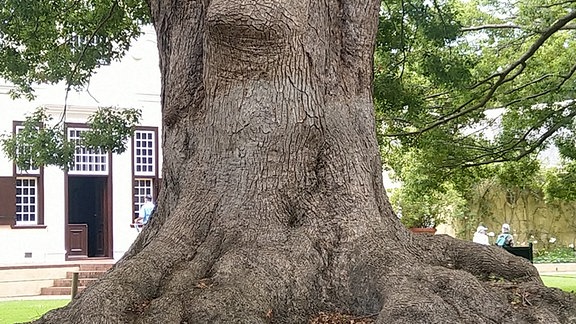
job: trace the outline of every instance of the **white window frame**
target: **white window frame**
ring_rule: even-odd
[[[154,178],[134,178],[133,188],[134,192],[134,203],[133,201],[135,218],[139,216],[137,214],[141,207],[145,202],[145,197],[148,195],[154,198],[154,182],[155,182]]]
[[[109,162],[110,159],[108,153],[97,150],[91,150],[79,145],[80,135],[78,134],[89,129],[76,127],[68,127],[67,132],[68,140],[75,142],[74,165],[69,169],[68,173],[72,175],[108,175],[110,166]]]
[[[20,169],[16,164],[16,174],[20,174],[25,175],[29,174],[32,175],[40,175],[40,168],[33,168],[26,170],[24,170]],[[24,129],[24,126],[21,125],[17,125],[15,128],[16,135],[19,132],[23,129]]]
[[[39,181],[37,177],[28,177],[16,176],[16,226],[23,226],[38,225],[39,213],[38,203],[39,199]],[[27,184],[29,185],[24,186],[24,181],[34,181],[33,185]],[[34,220],[30,220],[32,215]],[[19,181],[23,184],[18,185]],[[33,189],[33,193],[29,193]]]
[[[156,176],[156,164],[157,166],[156,156],[157,152],[156,130],[147,130],[137,129],[134,134],[133,143],[133,157],[134,177],[152,176]]]

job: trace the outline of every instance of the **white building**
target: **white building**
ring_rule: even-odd
[[[78,148],[75,167],[66,173],[53,165],[28,172],[20,172],[4,154],[0,151],[0,247],[0,265],[55,264],[70,260],[93,258],[118,259],[124,254],[138,234],[131,224],[145,195],[157,196],[161,177],[161,137],[160,76],[155,35],[152,27],[145,27],[145,34],[138,39],[123,60],[101,68],[82,92],[71,91],[68,95],[66,121],[68,137],[73,138],[84,128],[87,117],[99,107],[135,108],[142,110],[142,121],[134,137],[129,143],[128,150],[122,154],[97,154]],[[0,133],[13,133],[25,116],[41,106],[46,108],[55,120],[59,120],[64,106],[65,86],[61,84],[53,86],[41,85],[35,87],[36,99],[31,102],[24,99],[12,100],[8,94],[12,86],[0,80]]]

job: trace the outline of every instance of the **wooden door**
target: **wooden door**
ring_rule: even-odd
[[[67,254],[69,258],[88,258],[88,228],[87,224],[69,224],[68,227],[68,254]]]

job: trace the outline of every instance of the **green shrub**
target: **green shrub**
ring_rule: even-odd
[[[573,248],[567,247],[556,247],[553,249],[536,251],[534,258],[534,263],[576,263],[576,253]]]

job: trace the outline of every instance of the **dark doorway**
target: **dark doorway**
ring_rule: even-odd
[[[68,176],[68,224],[83,224],[87,225],[87,253],[88,257],[106,257],[107,243],[105,239],[107,236],[107,216],[106,199],[107,177],[80,176]]]

